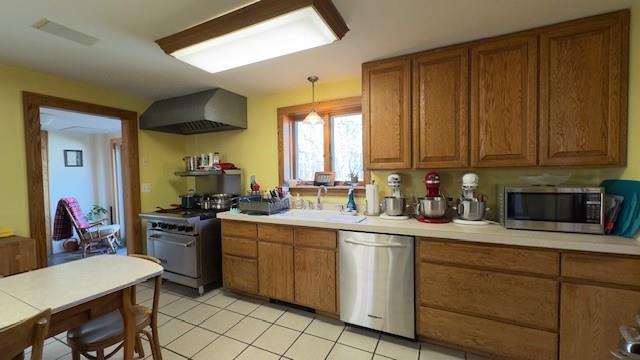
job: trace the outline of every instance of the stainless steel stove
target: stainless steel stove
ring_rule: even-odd
[[[200,294],[204,294],[204,286],[212,284],[221,284],[221,237],[220,220],[216,218],[217,211],[191,210],[174,209],[140,214],[141,218],[147,221],[147,254],[157,258],[161,261],[164,268],[163,278],[173,282],[198,289]]]

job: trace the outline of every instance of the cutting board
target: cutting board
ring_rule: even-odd
[[[636,218],[638,217],[638,208],[640,205],[638,199],[640,196],[640,181],[628,180],[606,180],[602,182],[601,186],[605,188],[606,193],[623,196],[624,200],[621,211],[616,222],[613,232],[612,234],[629,237],[634,237],[638,229],[637,224],[640,220]]]

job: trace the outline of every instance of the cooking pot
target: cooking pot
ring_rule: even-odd
[[[198,160],[196,156],[187,156],[183,158],[183,159],[185,167],[185,171],[187,172],[191,172],[196,170],[197,168],[197,160]]]
[[[232,195],[226,194],[205,194],[200,202],[200,207],[204,210],[227,210],[231,208],[233,199]]]
[[[180,196],[181,198],[181,207],[185,209],[192,209],[196,208],[200,197],[198,194],[196,194],[194,190],[190,190],[189,192]]]

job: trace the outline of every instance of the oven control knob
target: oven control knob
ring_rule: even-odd
[[[177,228],[178,231],[183,231],[185,230],[185,226],[183,225],[179,225]]]
[[[158,223],[154,222],[152,224],[151,222],[151,227],[154,228],[158,227]]]
[[[165,229],[166,229],[168,225],[165,223],[159,223],[160,228]]]
[[[195,229],[191,226],[186,226],[188,227],[185,227],[184,231],[189,232],[191,232]]]
[[[177,226],[174,224],[170,224],[166,227],[171,230],[176,229]]]

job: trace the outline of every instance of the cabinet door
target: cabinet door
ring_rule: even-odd
[[[337,307],[336,252],[332,250],[295,247],[295,301],[300,304],[308,306],[318,310],[336,313]]]
[[[611,14],[557,26],[541,33],[540,43],[540,165],[624,165],[626,161],[627,79],[629,34],[629,12],[618,12]]]
[[[365,165],[367,169],[402,169],[411,168],[411,91],[410,70],[411,64],[409,56],[403,58],[380,62],[363,64],[363,98],[364,136],[364,153]]]
[[[610,351],[616,348],[621,338],[617,328],[621,325],[635,325],[634,315],[640,306],[640,292],[594,286],[563,283],[561,292],[560,355],[560,360],[599,360],[612,358]]]
[[[223,283],[225,288],[232,289],[254,294],[258,293],[258,284],[257,261],[254,259],[250,259],[227,255],[223,255]]]
[[[490,167],[531,166],[536,165],[537,119],[537,36],[525,34],[483,42],[472,48],[471,63],[471,158],[473,167]]]
[[[463,168],[468,166],[468,147],[469,97],[468,93],[469,81],[469,51],[467,47],[431,51],[416,55],[413,59],[412,67],[413,71],[413,110],[413,152],[414,168]]]
[[[293,247],[290,245],[260,241],[258,244],[258,265],[259,287],[259,293],[264,296],[289,301],[293,301],[294,297],[293,256]]]

